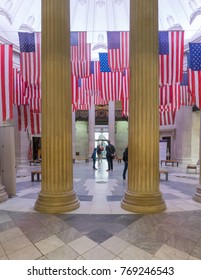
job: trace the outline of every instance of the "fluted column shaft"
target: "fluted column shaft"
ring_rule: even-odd
[[[109,108],[108,115],[109,113],[108,118],[109,134],[109,139],[112,145],[113,144],[115,147],[115,102],[113,101],[109,101],[109,105],[108,103]]]
[[[92,103],[91,107],[88,112],[89,116],[88,121],[88,128],[89,149],[88,155],[90,156],[92,153],[95,147],[95,106],[93,101],[92,99]],[[92,98],[93,100],[93,95]]]
[[[199,184],[197,186],[195,193],[193,195],[193,200],[197,202],[201,203],[201,167],[200,169],[199,180]],[[201,113],[200,115],[200,138],[199,153],[199,160],[201,160]]]
[[[121,204],[123,208],[129,211],[145,213],[163,211],[166,207],[161,194],[159,190],[159,131],[158,90],[158,4],[158,0],[132,0],[130,3],[130,56],[131,80],[129,102],[129,131],[128,135],[129,151],[129,157],[128,188],[123,199]]]
[[[36,202],[35,209],[42,212],[53,213],[59,213],[73,210],[79,207],[79,202],[73,189],[72,143],[72,123],[71,100],[70,65],[70,1],[68,0],[53,0],[42,0],[42,189]]]

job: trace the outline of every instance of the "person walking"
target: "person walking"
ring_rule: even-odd
[[[124,151],[123,154],[124,167],[123,174],[123,180],[127,179],[126,178],[126,175],[128,167],[128,146],[127,146]]]
[[[95,147],[94,149],[91,157],[93,161],[93,169],[96,170],[98,169],[95,167],[96,159],[96,154],[97,150]]]
[[[110,142],[110,140],[108,140],[108,144],[105,149],[106,149],[106,157],[108,164],[108,169],[106,171],[114,170],[113,169],[113,161],[115,153],[115,149],[114,144],[113,146]]]
[[[98,163],[102,163],[102,149],[100,145],[98,145],[97,148],[98,162]]]

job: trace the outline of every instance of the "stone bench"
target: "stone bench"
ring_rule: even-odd
[[[32,171],[31,174],[31,181],[34,182],[35,180],[34,181],[35,178],[35,174],[37,177],[37,181],[41,181],[41,179],[42,171]]]
[[[85,160],[83,161],[88,162],[89,162],[89,157],[83,156],[75,156],[77,157],[73,158],[73,162],[74,164],[76,160],[79,161]]]
[[[187,167],[186,172],[187,174],[190,169],[195,170],[195,173],[197,173],[197,165],[195,164],[191,164],[187,165]]]
[[[166,178],[165,176],[167,182],[168,180],[168,170],[159,170],[159,175],[164,174],[165,174]]]
[[[173,167],[175,163],[176,164],[178,168],[179,162],[176,160],[161,160],[161,167],[163,162],[164,164],[165,162],[166,167],[168,163],[170,163]]]
[[[36,165],[37,164],[41,164],[41,159],[38,159],[34,160],[30,160],[30,167],[32,164]]]

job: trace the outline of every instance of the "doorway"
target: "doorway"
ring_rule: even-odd
[[[169,136],[166,136],[162,137],[162,140],[164,140],[168,143],[167,144],[166,159],[169,160],[171,159],[171,137]]]
[[[106,153],[105,148],[107,144],[108,138],[109,140],[109,135],[108,126],[104,126],[100,125],[101,126],[95,126],[95,146],[96,148],[99,144],[102,148],[102,158],[105,158],[106,157]]]

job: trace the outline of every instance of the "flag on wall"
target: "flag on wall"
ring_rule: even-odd
[[[108,57],[109,65],[112,71],[120,71],[124,69],[122,68],[128,68],[129,66],[129,33],[128,31],[124,32],[120,31],[109,31],[107,32],[108,50]]]
[[[192,96],[196,97],[195,98],[195,103],[198,108],[201,109],[201,43],[189,43],[189,66],[188,64],[189,69],[189,73],[190,87],[192,92]]]
[[[12,53],[12,45],[0,45],[0,124],[4,121],[8,120],[13,118],[13,74]]]
[[[26,86],[35,85],[40,85],[41,83],[41,33],[37,32],[33,33],[21,32],[18,33],[19,38],[20,50],[20,67],[22,75],[23,81],[23,83],[24,81]]]
[[[183,71],[184,46],[184,31],[159,31],[159,85],[160,85],[180,83],[182,79]]]

